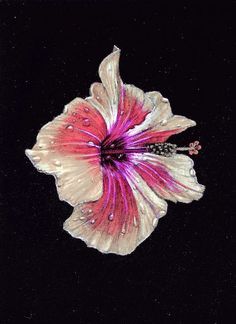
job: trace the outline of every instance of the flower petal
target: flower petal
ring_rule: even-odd
[[[146,96],[142,90],[132,85],[122,85],[119,97],[119,101],[117,118],[116,122],[113,126],[110,133],[105,142],[107,144],[114,142],[117,139],[121,138],[121,136],[126,137],[126,133],[130,129],[134,128],[137,125],[141,124],[145,119],[147,115],[153,109],[153,105],[150,99]]]
[[[100,162],[100,152],[97,145],[107,134],[106,125],[102,117],[89,103],[82,99],[76,98],[66,106],[63,113],[57,117],[51,122],[42,127],[37,137],[37,141],[32,150],[26,150],[26,154],[37,169],[43,172],[54,175],[56,182],[59,198],[68,202],[73,206],[81,202],[97,200],[102,194],[102,172]]]
[[[97,82],[92,84],[90,88],[90,92],[91,96],[86,98],[85,100],[86,100],[98,110],[101,114],[106,122],[108,130],[109,129],[110,129],[112,125],[113,121],[113,112],[111,107],[109,98],[105,88],[102,83]]]
[[[114,139],[116,138],[128,130],[143,122],[146,116],[153,108],[153,104],[150,98],[144,95],[143,91],[132,85],[125,85],[123,84],[119,74],[119,66],[120,50],[116,47],[114,47],[114,51],[103,60],[99,68],[99,75],[103,83],[93,83],[90,88],[90,92],[91,96],[85,99],[92,104],[97,109],[98,109],[106,121],[108,129],[111,130]]]
[[[136,126],[132,129],[127,132],[133,142],[137,143],[156,142],[163,142],[167,140],[170,136],[181,132],[185,130],[189,127],[196,125],[195,121],[189,119],[183,116],[173,115],[171,109],[168,99],[164,98],[159,92],[149,92],[145,94],[152,102],[154,107],[150,114],[148,114],[145,120],[142,124]]]
[[[107,123],[108,129],[115,123],[117,117],[119,96],[119,90],[122,83],[119,73],[119,67],[120,49],[114,46],[113,52],[104,59],[101,63],[99,67],[99,74],[102,84],[96,83],[92,85],[90,89],[91,97],[86,98],[86,100],[93,104],[95,108],[99,110],[103,116]]]
[[[152,189],[161,197],[176,202],[178,201],[188,203],[194,200],[198,200],[202,197],[205,187],[199,184],[195,175],[195,171],[193,168],[194,163],[188,156],[181,154],[176,154],[170,157],[166,157],[148,153],[141,155],[136,153],[133,157],[133,162],[136,164],[135,169]]]
[[[159,218],[166,213],[167,205],[165,201],[161,199],[147,186],[138,174],[132,179],[121,162],[120,168],[123,172],[105,169],[103,184],[104,191],[102,196],[98,201],[77,206],[71,216],[64,222],[64,229],[70,233],[74,237],[82,239],[88,246],[93,247],[104,253],[113,253],[121,255],[125,255],[130,253],[144,240],[149,236],[156,226]]]

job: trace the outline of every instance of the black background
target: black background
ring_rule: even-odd
[[[233,218],[233,150],[232,113],[235,108],[232,103],[233,87],[232,80],[234,3],[194,5],[187,2],[179,4],[126,1],[28,2],[17,3],[6,1],[0,3],[0,83],[1,127],[1,205],[2,209],[0,225],[1,245],[1,308],[0,323],[159,323],[235,323],[233,316],[232,222]],[[88,249],[84,243],[69,236],[62,228],[63,221],[72,213],[72,207],[58,199],[53,178],[37,172],[24,154],[24,149],[32,147],[39,129],[62,111],[64,105],[77,96],[86,97],[91,83],[98,80],[98,66],[102,59],[112,51],[113,44],[122,49],[120,66],[121,76],[126,83],[132,83],[146,91],[158,90],[171,101],[173,112],[197,120],[197,126],[173,138],[176,143],[187,144],[192,140],[200,140],[203,148],[199,156],[194,157],[199,182],[206,185],[205,196],[199,201],[191,204],[169,203],[168,213],[160,222],[154,233],[129,256],[104,255],[93,249]]]

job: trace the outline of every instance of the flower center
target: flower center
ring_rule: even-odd
[[[104,140],[101,144],[101,161],[102,165],[111,165],[115,166],[115,161],[123,162],[128,160],[127,152],[126,152],[124,143],[120,140],[116,140],[111,143],[110,141],[106,142],[106,140]]]

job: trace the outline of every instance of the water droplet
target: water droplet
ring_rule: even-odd
[[[133,222],[135,227],[137,227],[138,223],[137,225],[137,221],[136,217],[134,217]]]
[[[125,224],[122,226],[121,234],[124,235],[126,233]]]
[[[92,225],[93,224],[95,223],[95,219],[93,219],[90,221]]]
[[[81,179],[78,179],[77,182],[80,183],[81,181]]]
[[[165,210],[161,210],[159,213],[159,217],[162,217],[166,215],[166,211]]]
[[[88,118],[84,118],[82,123],[84,127],[85,126],[90,126],[90,122]]]
[[[113,144],[110,145],[110,148],[114,148],[115,146],[114,142]]]
[[[94,142],[90,141],[87,143],[89,146],[94,146],[96,144]]]
[[[195,176],[196,173],[194,169],[193,168],[191,169],[190,170],[189,172],[191,176]]]
[[[134,165],[138,165],[139,163],[139,161],[135,160],[133,162]]]
[[[63,112],[66,114],[68,113],[68,108],[67,104],[64,108]]]
[[[140,183],[140,179],[138,177],[136,180],[137,183]]]
[[[39,149],[43,149],[44,145],[45,144],[39,143],[38,144]]]
[[[101,98],[98,96],[95,98],[98,100]]]
[[[90,110],[88,107],[84,107],[84,112],[88,113]]]
[[[163,119],[160,123],[160,125],[164,126],[165,125],[167,124],[167,120],[165,119]]]
[[[74,127],[71,125],[67,125],[66,128],[68,130],[73,131]]]
[[[152,225],[155,227],[156,226],[158,222],[158,218],[155,217],[153,220]]]
[[[77,116],[77,113],[75,112],[72,113],[73,116]]]
[[[109,213],[108,220],[111,221],[112,221],[114,217],[115,216],[111,213],[110,215]]]
[[[123,115],[124,113],[124,111],[122,111],[121,110],[120,115]]]
[[[82,220],[85,219],[85,216],[80,216],[81,221]]]
[[[38,156],[34,156],[33,158],[32,156],[32,160],[35,162],[38,162],[42,159]]]
[[[168,99],[163,97],[162,100],[165,104],[166,103],[168,102]]]
[[[178,124],[177,127],[178,128],[180,128],[182,126]]]
[[[90,209],[89,208],[88,213],[92,213],[92,209]]]
[[[142,203],[139,204],[141,213],[144,213],[144,207]]]
[[[59,166],[61,166],[61,162],[57,160],[55,160],[54,163],[54,165]]]
[[[49,142],[51,143],[49,144],[55,144],[55,141],[53,140]]]

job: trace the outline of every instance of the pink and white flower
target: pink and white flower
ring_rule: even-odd
[[[82,239],[88,246],[93,247],[104,253],[129,254],[152,233],[158,222],[167,212],[167,205],[166,200],[176,201],[187,203],[201,198],[205,187],[198,183],[193,166],[193,162],[189,157],[177,152],[187,150],[194,155],[200,148],[199,143],[193,143],[187,148],[178,148],[175,144],[165,143],[171,135],[177,134],[196,124],[193,120],[172,113],[169,101],[156,91],[146,93],[133,85],[123,84],[119,74],[119,66],[120,50],[115,46],[113,52],[104,59],[100,65],[99,72],[101,83],[93,83],[90,89],[91,95],[85,99],[77,98],[65,106],[63,113],[42,127],[37,137],[37,141],[31,150],[26,150],[26,154],[38,170],[48,174],[52,174],[55,178],[59,198],[66,201],[74,207],[73,214],[64,222],[64,229],[74,237]]]

